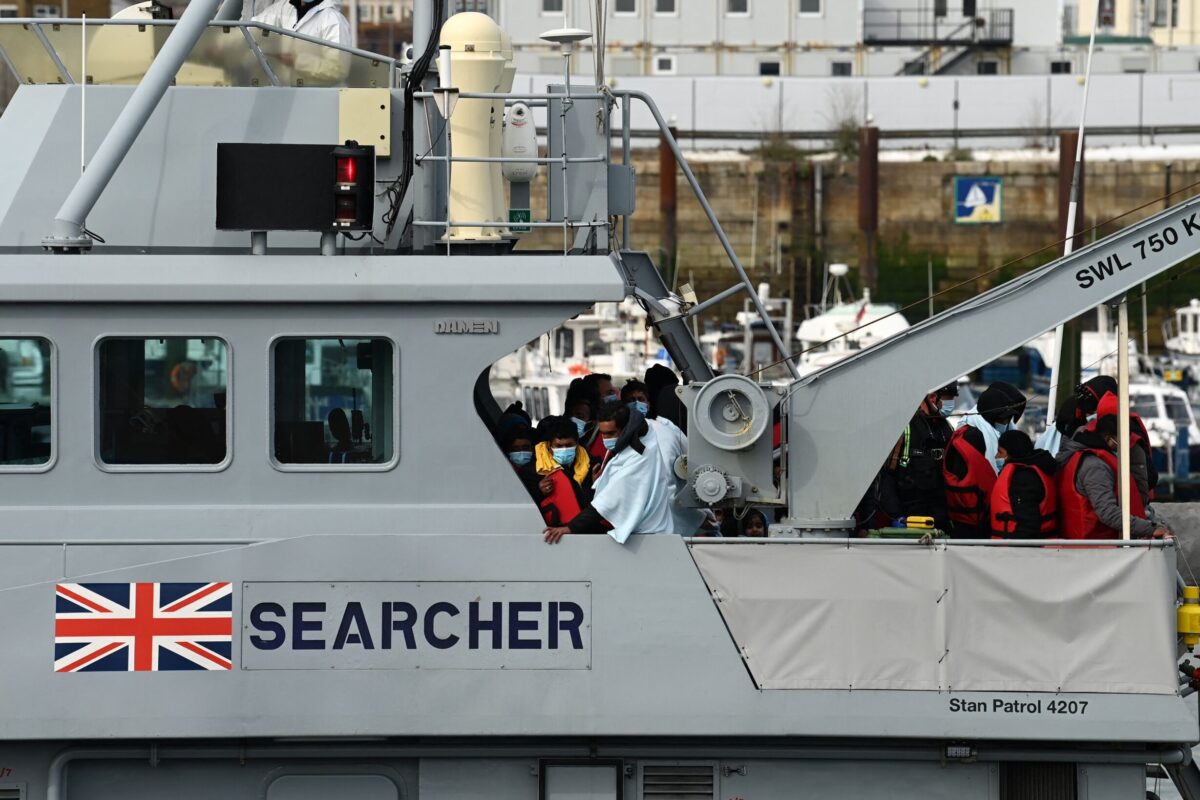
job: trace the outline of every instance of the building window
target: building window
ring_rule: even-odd
[[[904,62],[903,75],[925,75],[928,67],[928,63],[924,58]]]
[[[726,0],[726,14],[729,16],[749,16],[750,12],[750,0]]]
[[[52,355],[49,341],[41,338],[0,338],[0,466],[26,468],[49,465],[52,457],[53,410]]]
[[[799,14],[806,16],[820,16],[822,13],[822,0],[799,0]]]
[[[655,0],[654,13],[660,16],[673,16],[678,14],[678,0]]]
[[[831,74],[835,77],[850,77],[853,73],[852,63],[847,61],[837,61],[831,63]]]
[[[676,58],[674,55],[658,54],[654,56],[653,67],[653,75],[675,75],[677,70]]]
[[[33,5],[33,13],[34,17],[49,18],[56,18],[61,16],[61,7],[56,5],[40,5]]]
[[[278,340],[273,347],[273,428],[275,461],[282,465],[309,465],[335,469],[389,465],[395,457],[396,418],[394,348],[390,341],[382,338],[286,338]]]
[[[542,12],[544,14],[556,14],[561,15],[564,11],[564,0],[541,0]]]
[[[1072,63],[1069,61],[1052,61],[1050,65],[1051,74],[1071,74],[1072,70]]]
[[[19,16],[18,7],[13,5],[4,5],[0,7],[0,18],[15,18]]]
[[[976,66],[978,75],[999,75],[999,61],[986,60],[977,62]]]
[[[98,444],[100,461],[107,465],[139,466],[158,465],[218,465],[226,460],[228,419],[227,394],[229,370],[226,343],[216,338],[165,337],[161,338],[108,338],[98,345]]]
[[[614,16],[637,16],[637,0],[614,0],[613,5],[613,12]]]
[[[781,64],[777,61],[764,61],[759,63],[759,74],[763,76],[781,76]]]

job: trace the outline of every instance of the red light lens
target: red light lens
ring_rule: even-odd
[[[353,184],[356,180],[356,162],[354,158],[350,157],[337,157],[336,171],[337,173],[336,182],[340,184]]]

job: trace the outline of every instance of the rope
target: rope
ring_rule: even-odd
[[[975,275],[960,282],[899,308],[894,311],[807,348],[765,365],[749,374],[751,378],[768,369],[799,358],[808,353],[825,348],[828,345],[891,317],[900,315],[904,312],[962,288],[1051,249],[1059,249],[1070,238],[1077,238],[1096,231],[1147,208],[1163,202],[1172,197],[1200,186],[1200,180],[1158,197],[1109,219],[1082,230],[1073,237],[1066,237],[986,271]]]

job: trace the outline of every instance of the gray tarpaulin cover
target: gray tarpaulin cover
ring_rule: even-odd
[[[1175,559],[1174,548],[1059,548],[838,544],[695,544],[690,550],[756,683],[763,689],[882,689],[1176,694]]]

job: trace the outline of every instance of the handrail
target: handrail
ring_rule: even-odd
[[[753,284],[740,261],[730,241],[681,150],[678,143],[653,99],[647,93],[637,90],[615,90],[614,95],[625,99],[621,110],[626,117],[630,114],[629,100],[641,100],[651,113],[659,127],[660,133],[672,152],[674,157],[702,208],[755,308],[756,312],[768,331],[776,348],[783,354],[788,350]],[[785,364],[794,379],[800,379],[800,373],[794,362],[789,359]]]
[[[230,29],[235,28],[255,28],[330,48],[375,61],[396,65],[400,62],[389,56],[330,41],[304,33],[257,21],[214,21],[207,22],[206,27]],[[54,18],[36,17],[34,18],[0,18],[0,26],[29,26],[35,28],[46,26],[78,26],[83,24],[83,20],[76,18]],[[165,27],[175,27],[181,20],[145,19],[106,19],[86,21],[89,28],[96,28],[108,26]]]
[[[803,545],[833,545],[845,548],[861,545],[875,546],[942,547],[958,547],[962,546],[999,548],[1030,547],[1053,549],[1082,548],[1092,550],[1098,547],[1160,549],[1177,546],[1174,539],[1091,540],[1055,539],[1032,540],[1028,539],[969,539],[935,538],[927,543],[918,539],[822,537],[818,538],[783,537],[757,538],[683,537],[687,545],[766,545],[770,544]]]
[[[355,57],[386,65],[389,71],[388,88],[395,86],[397,73],[400,62],[391,57],[347,45],[332,42],[311,35],[256,21],[229,21],[211,20],[204,27],[228,30],[236,28],[241,29],[247,41],[248,46],[273,86],[281,85],[277,76],[249,30],[254,29],[339,51]],[[42,44],[64,83],[75,84],[75,80],[69,73],[56,50],[44,32],[43,27],[82,26],[83,19],[57,18],[2,18],[0,26],[20,26],[30,28]],[[88,27],[95,28],[108,26],[159,27],[175,27],[180,20],[144,19],[107,19],[100,21],[88,21]],[[25,81],[5,53],[3,60],[20,83]]]

